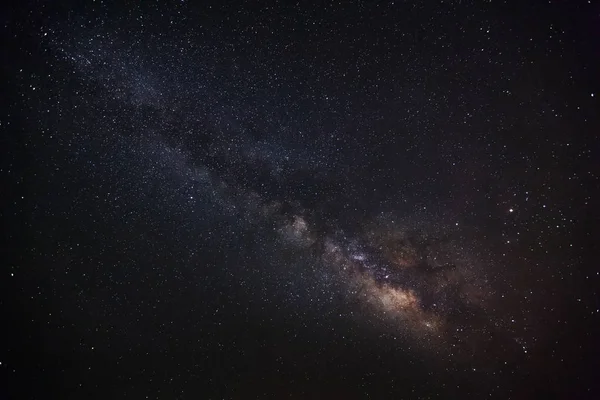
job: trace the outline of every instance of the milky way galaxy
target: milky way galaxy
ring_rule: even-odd
[[[475,399],[594,398],[598,361],[593,350],[599,317],[596,218],[598,104],[597,7],[589,2],[486,2],[465,0],[432,2],[267,3],[209,2],[20,2],[4,11],[4,78],[1,173],[4,177],[1,215],[6,218],[3,314],[11,336],[0,356],[0,370],[8,382],[36,382],[1,394],[1,398],[243,398]]]

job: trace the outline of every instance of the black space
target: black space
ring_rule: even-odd
[[[598,353],[600,268],[598,261],[600,125],[600,4],[595,1],[451,1],[415,2],[178,2],[22,1],[2,6],[1,176],[3,345],[0,351],[0,399],[252,399],[277,398],[468,399],[600,399]]]

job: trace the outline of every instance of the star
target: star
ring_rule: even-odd
[[[75,7],[14,5],[6,21],[3,138],[0,172],[7,176],[3,207],[5,255],[11,279],[2,296],[10,328],[5,363],[18,366],[12,381],[34,380],[40,384],[16,388],[12,397],[114,397],[114,388],[124,388],[129,397],[312,398],[451,398],[493,394],[497,397],[593,397],[595,347],[592,324],[597,321],[598,265],[592,239],[599,236],[594,219],[597,194],[595,144],[600,125],[594,103],[580,100],[596,94],[597,43],[590,14],[568,4],[513,5],[509,21],[503,5],[489,2],[421,3],[417,5],[360,2],[321,7],[306,2],[251,5],[241,2],[181,3],[83,3]],[[463,386],[464,371],[483,372]],[[88,368],[67,368],[82,361]],[[528,379],[514,379],[515,370]]]

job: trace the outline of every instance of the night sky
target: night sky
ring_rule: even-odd
[[[600,274],[599,256],[600,6],[596,1],[520,1],[326,2],[175,2],[21,1],[2,7],[1,177],[3,342],[0,351],[0,399],[343,399],[470,399],[599,398]]]

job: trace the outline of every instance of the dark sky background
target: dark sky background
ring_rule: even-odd
[[[454,1],[413,2],[273,2],[16,2],[2,8],[1,189],[3,344],[0,351],[0,398],[123,399],[373,398],[470,399],[597,398],[600,269],[597,252],[600,107],[600,5],[594,1]]]

